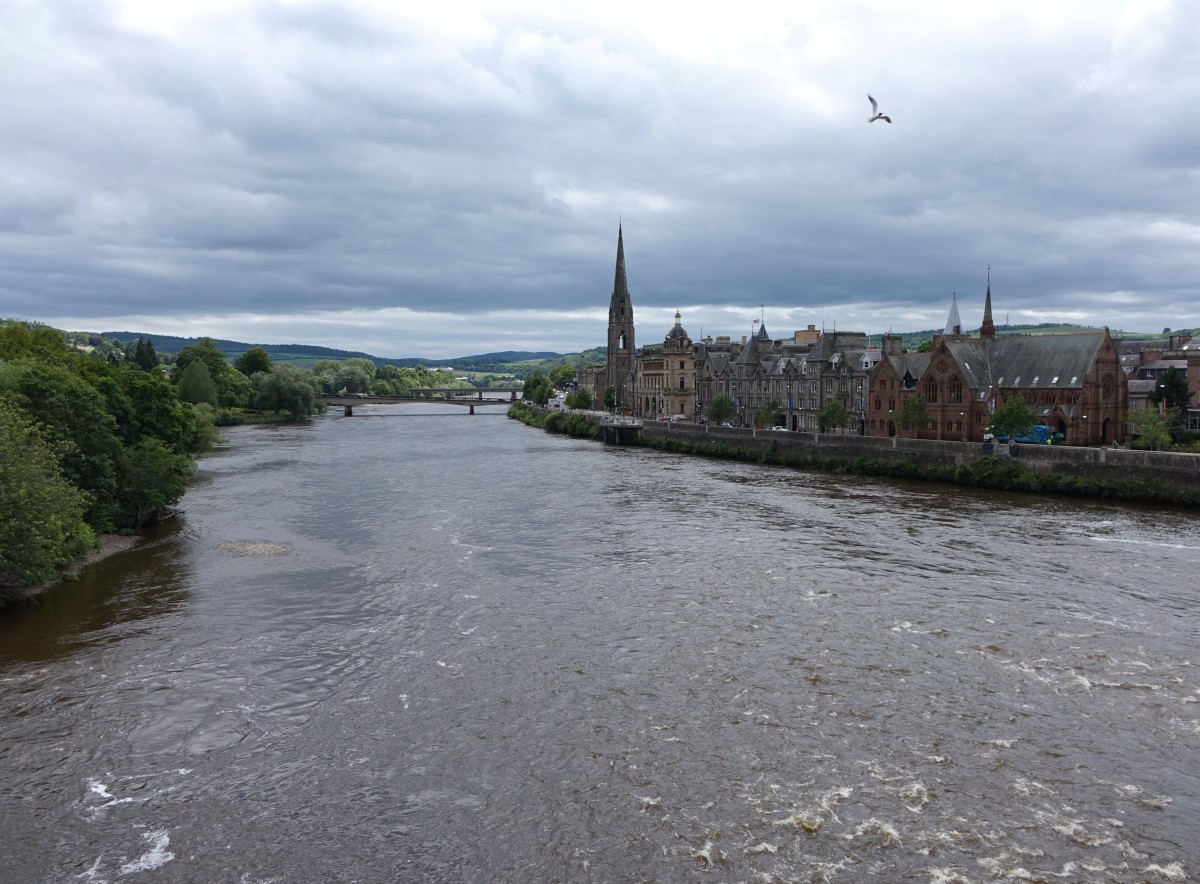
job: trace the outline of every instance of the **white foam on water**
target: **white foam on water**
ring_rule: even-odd
[[[1177,862],[1173,862],[1165,866],[1161,866],[1157,864],[1152,864],[1148,866],[1143,870],[1143,874],[1148,876],[1152,874],[1162,878],[1168,881],[1178,881],[1182,882],[1187,881],[1187,874],[1181,863]]]
[[[99,878],[99,866],[103,859],[103,854],[95,860],[90,868],[75,876],[81,879],[85,879],[90,882],[96,882],[96,884],[103,884],[104,879]]]
[[[143,833],[143,837],[150,845],[150,849],[135,861],[122,865],[119,873],[123,876],[144,871],[151,871],[174,859],[175,855],[167,849],[169,845],[169,836],[165,829]]]
[[[114,796],[109,792],[106,785],[94,779],[89,778],[88,783],[89,790],[103,798],[111,800]]]
[[[957,870],[950,868],[931,868],[924,871],[930,875],[929,884],[972,884],[971,880]]]
[[[760,842],[759,844],[746,847],[743,852],[751,855],[774,854],[779,850],[778,846],[765,842]]]

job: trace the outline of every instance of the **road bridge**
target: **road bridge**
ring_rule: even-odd
[[[518,400],[522,392],[522,387],[504,387],[500,388],[414,388],[410,396],[376,396],[365,394],[341,394],[323,395],[317,398],[328,406],[343,406],[345,417],[353,416],[354,406],[410,404],[442,404],[465,407],[471,415],[475,415],[475,405],[507,405]]]

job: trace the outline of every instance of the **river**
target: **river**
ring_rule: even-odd
[[[202,465],[179,518],[31,606],[0,613],[0,882],[397,882],[1186,881],[1200,875],[1200,518],[1195,513],[848,477],[610,447],[544,434],[501,416],[406,406],[323,416],[303,426],[234,428]]]

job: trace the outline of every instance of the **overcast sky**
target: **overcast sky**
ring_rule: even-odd
[[[572,352],[604,344],[618,224],[622,224],[638,344],[662,341],[678,309],[691,336],[749,334],[760,315],[775,338],[812,324],[875,334],[943,326],[955,291],[964,325],[978,327],[989,266],[996,322],[1066,321],[1151,332],[1200,324],[1200,3],[1110,0],[678,2],[497,2],[329,0],[0,0],[0,316],[41,321],[61,328],[223,337],[258,343],[311,343],[390,356],[450,357],[512,348]],[[869,123],[868,92],[894,121]]]

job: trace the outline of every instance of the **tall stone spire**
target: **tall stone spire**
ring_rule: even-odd
[[[993,320],[990,287],[990,266],[988,269],[988,280],[986,293],[983,319],[981,324],[980,333],[980,338],[994,338],[996,334],[995,326]]]
[[[956,292],[952,296],[952,303],[944,331],[944,335],[948,337],[952,336],[955,337],[961,336],[962,332],[962,325],[957,305],[956,296]]]
[[[610,302],[607,347],[607,384],[615,390],[618,408],[624,403],[624,387],[632,366],[632,360],[635,346],[632,304],[627,282],[622,225],[619,224],[616,262],[613,289]]]

